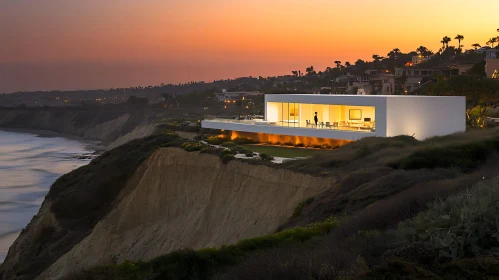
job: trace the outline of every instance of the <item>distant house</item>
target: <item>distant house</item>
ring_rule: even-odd
[[[242,100],[243,97],[246,97],[263,95],[265,93],[259,92],[248,91],[232,92],[224,92],[226,91],[219,93],[215,93],[215,95],[218,101],[223,102],[232,102],[238,100]]]
[[[498,79],[499,79],[499,59],[497,55],[497,51],[492,49],[492,50],[487,51],[486,56],[486,63],[485,70],[487,78]]]
[[[473,67],[473,64],[442,64],[435,67],[424,68],[420,66],[395,68],[395,76],[400,77],[405,76],[406,78],[404,90],[405,93],[410,93],[421,87],[424,77],[431,77],[436,75],[451,76],[466,75],[467,71]]]
[[[415,65],[425,62],[432,59],[433,57],[433,55],[429,56],[418,55],[416,56],[412,56],[412,64]]]

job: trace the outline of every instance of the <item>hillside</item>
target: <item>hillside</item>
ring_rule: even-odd
[[[348,250],[342,238],[355,235],[360,231],[386,230],[426,209],[428,201],[464,190],[475,183],[498,174],[495,166],[499,160],[498,130],[484,130],[430,139],[422,142],[403,136],[391,138],[368,138],[305,160],[299,160],[279,165],[256,160],[250,161],[233,160],[225,163],[213,154],[182,151],[179,147],[186,141],[171,133],[159,134],[131,142],[104,154],[89,165],[76,170],[60,178],[52,187],[41,209],[11,248],[5,263],[0,266],[0,279],[57,279],[70,273],[89,269],[85,277],[67,279],[92,279],[93,266],[106,266],[116,272],[121,270],[112,266],[127,261],[151,261],[157,265],[148,266],[148,273],[163,271],[169,275],[174,266],[164,262],[159,267],[154,258],[186,248],[199,249],[231,244],[243,239],[269,235],[279,231],[326,220],[331,217],[344,217],[340,227],[325,238],[314,238],[302,244],[294,239],[282,244],[276,243],[280,237],[268,237],[273,242],[246,247],[248,256],[228,263],[243,263],[230,269],[217,266],[221,259],[211,260],[210,272],[199,279],[211,279],[211,273],[228,273],[227,279],[255,279],[248,276],[249,271],[268,273],[258,269],[270,265],[280,269],[272,271],[292,272],[282,264],[296,262],[302,265],[308,253],[318,258],[317,250],[322,248],[335,251],[333,243],[354,254],[361,254],[357,247]],[[182,264],[182,279],[195,279],[199,263],[190,261]],[[114,279],[144,279],[140,268]],[[305,235],[308,229],[299,229],[300,235]],[[266,248],[262,257],[256,250]],[[309,270],[321,264],[317,261]]]
[[[42,130],[49,131],[88,140],[95,140],[101,142],[104,146],[115,147],[134,139],[144,137],[151,134],[155,131],[154,121],[156,118],[155,114],[146,110],[89,110],[82,108],[76,108],[0,108],[0,128],[32,130]]]

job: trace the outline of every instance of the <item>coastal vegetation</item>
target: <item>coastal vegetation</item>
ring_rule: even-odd
[[[290,275],[320,275],[319,280],[331,277],[352,277],[344,279],[378,279],[387,275],[397,278],[403,272],[415,278],[425,274],[436,278],[459,273],[486,273],[475,269],[485,265],[488,273],[494,273],[492,267],[498,260],[482,255],[496,247],[492,241],[478,244],[471,239],[464,239],[463,250],[453,255],[463,233],[473,230],[482,235],[494,230],[490,218],[496,201],[495,192],[497,180],[488,179],[462,195],[458,194],[493,174],[491,167],[497,162],[497,129],[487,129],[418,141],[408,136],[385,138],[367,138],[309,158],[276,165],[269,163],[264,159],[246,161],[252,164],[260,164],[316,176],[336,178],[335,188],[318,196],[310,198],[298,204],[286,223],[282,225],[275,234],[247,240],[219,248],[195,250],[187,249],[173,252],[150,261],[130,261],[74,273],[65,279],[165,279],[251,279],[258,273],[262,279],[285,278]],[[242,147],[235,142],[224,142],[224,148],[216,148],[200,142],[181,138],[175,133],[165,130],[141,140],[136,140],[104,154],[87,166],[74,171],[62,177],[55,183],[47,197],[52,201],[52,210],[66,233],[56,229],[46,232],[46,238],[39,240],[40,244],[50,241],[45,250],[38,252],[45,262],[36,262],[36,267],[42,268],[59,257],[52,248],[64,245],[67,250],[82,238],[76,228],[90,230],[113,206],[113,199],[142,162],[158,149],[164,147],[175,147],[193,153],[209,153],[219,156],[222,162],[234,161],[234,150]],[[22,257],[28,271],[34,275],[40,271],[29,263],[32,255],[26,252]],[[474,224],[465,224],[454,216],[466,211]],[[423,222],[428,220],[435,225],[435,232],[421,232]],[[439,223],[443,223],[457,234],[451,239],[445,235]],[[476,258],[468,252],[480,252]],[[437,197],[442,201],[432,205]],[[435,244],[437,235],[442,242]],[[322,271],[325,266],[331,270]]]

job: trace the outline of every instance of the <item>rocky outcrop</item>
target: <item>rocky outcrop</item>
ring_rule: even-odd
[[[334,179],[300,174],[287,170],[235,161],[224,164],[215,156],[207,154],[189,153],[176,148],[163,148],[158,150],[143,163],[116,196],[111,210],[76,244],[66,252],[41,273],[37,279],[56,279],[73,271],[128,260],[147,260],[183,248],[198,248],[211,247],[234,243],[240,239],[254,237],[272,233],[291,216],[294,209],[299,203],[332,187]],[[40,222],[31,223],[9,252],[8,262],[0,267],[0,275],[4,274],[3,280],[20,279],[15,277],[16,266],[22,265],[15,260],[39,237],[39,233],[44,228],[57,227],[58,221],[52,218],[49,198],[44,204],[37,218]]]

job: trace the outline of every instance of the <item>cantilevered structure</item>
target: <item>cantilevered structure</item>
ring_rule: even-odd
[[[409,135],[421,140],[435,136],[440,136],[465,131],[466,127],[465,104],[465,96],[416,96],[380,95],[327,95],[305,94],[266,94],[265,99],[265,110],[264,119],[251,120],[209,119],[202,121],[202,127],[232,131],[246,136],[250,133],[260,135],[273,135],[293,137],[331,139],[353,141],[372,136],[387,137],[402,135]],[[317,125],[314,118],[317,112]]]

